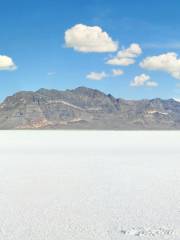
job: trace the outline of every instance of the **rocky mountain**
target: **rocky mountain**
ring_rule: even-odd
[[[29,91],[22,91],[6,98],[0,105],[0,129],[99,129],[116,130],[155,129],[180,129],[180,103],[172,99],[166,100],[158,99],[133,101],[131,100],[118,99],[109,94],[107,95],[100,91],[83,87],[80,87],[73,90],[68,90],[64,91],[41,89],[35,92]]]

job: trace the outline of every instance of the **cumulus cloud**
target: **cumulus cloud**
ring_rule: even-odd
[[[12,58],[9,57],[4,55],[0,55],[0,71],[3,70],[7,70],[11,71],[16,69],[17,67],[13,61]]]
[[[65,32],[65,43],[68,48],[72,48],[77,51],[82,52],[113,52],[117,51],[118,47],[118,43],[112,40],[112,38],[98,26],[89,26],[81,24],[77,24]]]
[[[134,44],[131,44],[129,48],[123,50],[118,53],[119,58],[135,58],[139,56],[142,52],[142,51],[141,47],[137,44],[133,43]]]
[[[87,79],[92,80],[101,80],[107,77],[108,75],[104,72],[93,72],[89,73],[86,77]]]
[[[131,82],[131,86],[144,86],[145,82],[149,80],[150,80],[150,76],[143,74],[140,75],[135,77],[132,83]]]
[[[123,70],[119,69],[113,69],[112,72],[113,76],[119,76],[124,74]]]
[[[106,63],[110,65],[124,66],[128,66],[135,63],[135,60],[134,59],[126,58],[122,58],[114,57],[116,58],[109,59]]]
[[[125,49],[122,50],[118,52],[117,56],[116,56],[113,58],[109,59],[106,63],[112,65],[118,65],[127,66],[135,63],[135,58],[137,58],[142,52],[142,50],[140,46],[139,45],[139,44],[134,43],[132,44],[131,44],[129,48]]]
[[[140,87],[144,86],[149,87],[157,87],[158,85],[159,84],[151,80],[150,76],[149,76],[145,74],[141,74],[141,75],[135,77],[133,81],[132,81],[130,85],[134,87]]]
[[[145,58],[140,64],[141,67],[145,69],[151,70],[155,70],[167,72],[168,73],[173,77],[177,79],[180,79],[180,59],[176,53],[172,52],[164,54],[162,54],[157,56],[153,56]]]

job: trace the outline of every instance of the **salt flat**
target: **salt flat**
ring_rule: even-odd
[[[113,132],[77,131],[2,131],[0,135],[0,239],[9,240],[86,240],[153,239],[180,240],[180,132]]]

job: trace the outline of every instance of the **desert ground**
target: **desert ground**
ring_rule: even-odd
[[[98,131],[1,131],[0,136],[0,239],[5,240],[106,240],[165,240],[180,240],[180,132],[154,132]]]

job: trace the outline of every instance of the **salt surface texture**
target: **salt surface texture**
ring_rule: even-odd
[[[102,240],[140,239],[171,240],[180,240],[180,132],[113,132],[39,131],[28,131],[0,132],[0,239],[5,240]]]

